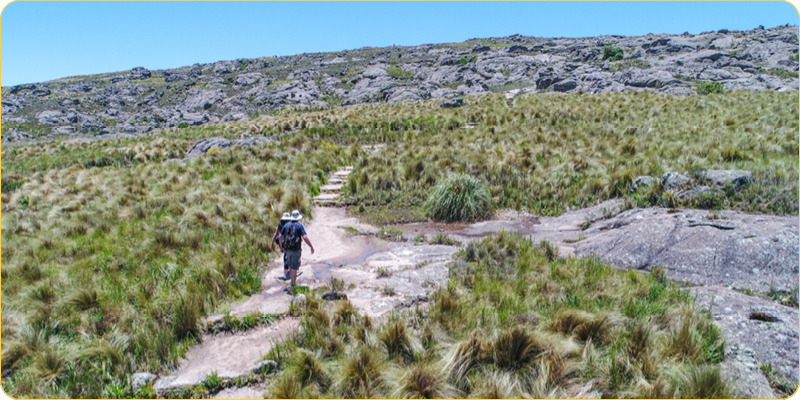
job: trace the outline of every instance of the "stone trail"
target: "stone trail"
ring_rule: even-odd
[[[348,166],[333,173],[331,177],[326,184],[320,187],[321,193],[312,199],[315,205],[324,206],[338,206],[342,204],[340,194],[343,187],[347,182],[348,177],[352,171],[353,166]]]

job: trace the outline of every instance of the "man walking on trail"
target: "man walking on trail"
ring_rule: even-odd
[[[297,273],[300,265],[301,257],[301,240],[305,242],[311,249],[311,254],[314,254],[315,250],[307,235],[304,226],[298,221],[302,220],[302,216],[298,210],[294,210],[291,215],[290,222],[286,223],[281,231],[281,240],[280,242],[281,250],[285,255],[287,263],[290,269],[291,285],[289,290],[284,289],[291,295],[296,284]]]
[[[281,230],[291,219],[290,213],[286,212],[282,216],[279,223],[276,227],[272,240],[270,248],[270,252],[274,251],[274,244],[277,242],[281,247]],[[283,256],[284,272],[283,276],[280,279],[285,281],[290,279],[289,268],[285,252]]]

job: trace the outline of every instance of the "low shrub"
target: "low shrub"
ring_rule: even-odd
[[[718,82],[711,82],[707,83],[698,84],[696,88],[697,92],[702,95],[706,95],[714,93],[720,94],[724,93],[724,87],[722,83]]]
[[[623,59],[623,55],[624,53],[622,49],[617,47],[613,47],[612,45],[606,45],[603,49],[603,60],[617,61]]]
[[[413,78],[414,74],[413,72],[409,71],[405,71],[398,67],[390,67],[388,68],[387,69],[387,73],[393,78],[406,80],[404,79],[409,79]]]

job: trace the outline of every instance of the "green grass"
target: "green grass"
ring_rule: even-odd
[[[790,71],[780,68],[772,68],[765,71],[763,69],[759,70],[759,73],[772,75],[777,76],[784,79],[797,79],[799,75],[797,71]]]

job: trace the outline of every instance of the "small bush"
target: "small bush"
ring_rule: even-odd
[[[696,88],[697,92],[702,95],[706,95],[714,93],[720,94],[724,93],[724,88],[722,83],[718,82],[710,82],[708,83],[698,84]]]
[[[622,60],[624,52],[621,48],[614,47],[610,45],[606,45],[603,49],[603,60],[607,60],[614,61]]]
[[[413,72],[409,71],[405,71],[398,67],[389,67],[388,69],[387,67],[387,72],[392,78],[399,79],[409,79],[413,78],[414,74]]]
[[[460,174],[453,174],[437,183],[424,205],[424,209],[428,217],[435,221],[450,222],[473,222],[489,218],[493,212],[490,194],[484,184],[471,176]]]
[[[214,393],[222,389],[223,383],[224,383],[221,377],[220,378],[216,371],[213,371],[210,375],[209,374],[203,382],[203,385],[210,391],[208,392]]]
[[[716,193],[701,193],[692,199],[692,202],[695,208],[709,210],[716,210],[721,208],[724,202],[722,197]]]
[[[453,246],[461,245],[459,244],[461,243],[451,238],[446,234],[437,234],[431,239],[430,244],[446,245]]]
[[[22,186],[25,182],[24,180],[17,180],[15,181],[3,179],[2,182],[2,193],[9,193],[14,191]]]

